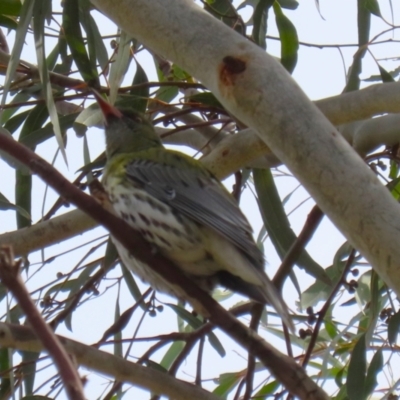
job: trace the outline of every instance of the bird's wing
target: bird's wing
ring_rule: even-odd
[[[169,152],[168,156],[173,157],[173,163],[161,163],[146,159],[137,158],[128,163],[126,170],[128,179],[140,184],[149,194],[166,203],[176,210],[199,223],[210,227],[226,238],[244,253],[258,269],[264,269],[264,258],[252,239],[252,229],[237,204],[235,200],[212,174],[203,168],[199,169],[194,167],[192,160],[189,161],[179,153]]]

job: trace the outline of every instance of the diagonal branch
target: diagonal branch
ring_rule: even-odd
[[[69,354],[73,355],[76,361],[81,365],[98,372],[115,378],[121,381],[129,382],[135,385],[169,397],[178,400],[194,399],[199,400],[218,400],[220,398],[198,387],[179,380],[152,368],[142,366],[128,361],[113,355],[99,350],[92,346],[85,345],[70,339],[57,335],[58,340],[61,342]],[[28,351],[40,352],[45,349],[30,328],[23,326],[8,324],[0,322],[0,343],[1,347],[8,347]]]
[[[173,263],[158,254],[154,254],[153,247],[143,239],[140,233],[132,229],[126,222],[107,211],[93,198],[83,192],[67,180],[51,165],[29,149],[7,136],[0,134],[0,149],[8,153],[26,165],[43,180],[68,201],[74,204],[110,231],[112,235],[126,247],[132,254],[136,258],[148,265],[170,283],[179,287],[184,292],[185,296],[195,309],[226,333],[253,355],[259,358],[262,362],[281,383],[293,394],[302,399],[313,400],[322,400],[328,398],[324,391],[317,386],[306,374],[304,370],[291,358],[281,353],[266,342],[257,334],[241,323],[210,296],[202,290],[189,279],[179,272]]]
[[[0,236],[0,246],[8,244],[12,245],[16,256],[23,256],[42,248],[53,245],[90,230],[98,226],[98,222],[88,216],[83,212],[79,210],[75,210],[65,214],[37,224],[29,227],[6,233]]]
[[[121,0],[116,8],[114,0],[91,0],[94,4],[120,27],[153,51],[178,65],[204,84],[211,91],[230,113],[255,131],[259,137],[299,180],[313,197],[321,209],[332,221],[356,249],[360,251],[390,288],[400,295],[400,248],[397,243],[400,227],[400,207],[387,190],[317,107],[306,96],[279,63],[262,49],[203,10],[194,2],[186,0]]]
[[[34,303],[20,275],[20,267],[21,261],[15,262],[12,247],[8,246],[4,246],[0,248],[0,278],[2,282],[12,293],[25,314],[30,324],[39,338],[41,343],[51,356],[57,368],[63,383],[67,395],[70,400],[85,400],[82,382],[78,374],[77,370],[69,356],[52,330],[44,320]]]

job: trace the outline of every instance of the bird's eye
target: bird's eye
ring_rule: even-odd
[[[135,122],[140,124],[143,123],[143,119],[141,117],[137,116],[132,116],[132,120]]]

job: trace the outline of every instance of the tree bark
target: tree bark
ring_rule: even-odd
[[[300,181],[338,228],[372,265],[388,285],[399,295],[400,291],[400,248],[397,243],[400,232],[400,210],[396,202],[362,160],[321,112],[305,95],[280,64],[260,48],[204,11],[191,0],[121,0],[117,8],[112,0],[91,0],[94,4],[122,29],[129,33],[153,51],[174,62],[198,79],[211,90],[228,111],[256,131],[259,136]]]

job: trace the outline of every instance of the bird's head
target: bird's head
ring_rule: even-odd
[[[154,129],[153,125],[140,113],[132,109],[115,107],[110,104],[97,93],[93,92],[104,116],[105,124],[106,146],[106,152],[108,158],[118,154],[133,152],[143,150],[154,147],[162,146],[161,141]]]

